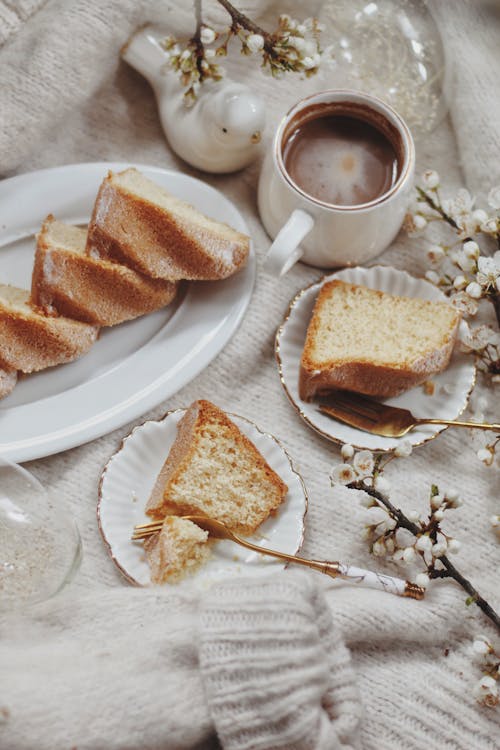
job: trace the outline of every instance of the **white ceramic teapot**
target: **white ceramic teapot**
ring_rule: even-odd
[[[146,78],[152,86],[157,99],[161,123],[171,148],[183,159],[194,167],[213,173],[225,173],[235,171],[247,165],[255,158],[265,121],[265,110],[263,101],[246,86],[226,79],[218,82],[206,81],[202,86],[196,102],[190,107],[186,107],[183,96],[184,90],[177,74],[167,68],[167,57],[159,41],[165,36],[153,27],[149,26],[138,30],[122,50],[122,58]]]

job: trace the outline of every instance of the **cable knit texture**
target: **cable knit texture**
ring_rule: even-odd
[[[127,425],[87,445],[27,465],[49,489],[54,500],[73,514],[83,538],[84,556],[80,572],[65,592],[32,612],[32,619],[4,622],[0,639],[0,748],[8,750],[108,750],[177,750],[218,746],[241,749],[362,747],[372,750],[428,749],[496,750],[500,733],[500,711],[478,708],[470,690],[480,675],[467,652],[472,634],[491,631],[476,607],[464,607],[465,594],[451,582],[436,582],[421,603],[289,571],[270,579],[228,581],[201,595],[187,583],[171,590],[143,591],[126,586],[106,552],[94,516],[101,468],[133,425]],[[217,359],[196,379],[136,423],[206,397],[223,408],[246,416],[282,439],[305,480],[310,498],[303,552],[308,557],[336,559],[393,572],[394,568],[371,556],[361,536],[365,513],[350,490],[330,487],[328,474],[340,451],[307,428],[287,402],[279,382],[273,357],[273,335],[296,291],[318,278],[322,271],[299,264],[278,282],[263,271],[260,262],[270,243],[258,218],[255,198],[260,160],[241,172],[225,176],[204,175],[184,164],[169,150],[160,127],[154,95],[145,80],[118,59],[120,47],[138,24],[157,20],[173,33],[190,34],[194,26],[191,0],[0,0],[0,68],[2,72],[2,103],[0,109],[0,172],[3,177],[61,164],[100,160],[120,160],[178,169],[207,181],[233,200],[247,220],[257,252],[259,273],[251,305],[238,331]],[[417,140],[417,169],[432,167],[442,173],[446,194],[465,184],[478,196],[499,181],[500,121],[497,89],[500,60],[498,3],[440,2],[432,2],[459,85],[450,98],[450,114],[431,135]],[[394,500],[407,510],[425,510],[430,483],[459,487],[466,503],[446,521],[446,531],[464,542],[457,564],[498,611],[500,604],[497,575],[499,547],[487,520],[498,508],[498,475],[478,464],[468,433],[451,429],[388,468]],[[283,113],[302,95],[345,84],[330,68],[307,80],[291,75],[277,82],[237,53],[228,63],[231,76],[257,88],[266,101],[265,150]],[[279,11],[302,17],[317,12],[328,27],[336,21],[334,0],[300,3],[295,0],[238,0],[237,5],[271,28]],[[421,277],[426,266],[421,240],[410,240],[402,233],[379,261]],[[203,0],[205,19],[228,19],[223,10],[211,0]]]

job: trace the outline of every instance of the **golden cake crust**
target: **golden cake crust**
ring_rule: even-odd
[[[207,219],[195,209],[164,192],[166,205],[160,205],[134,192],[131,186],[122,183],[124,176],[131,175],[137,181],[138,170],[130,169],[116,175],[110,172],[100,187],[89,226],[87,253],[91,256],[116,260],[152,277],[174,281],[182,279],[191,280],[215,280],[225,278],[233,274],[246,263],[249,250],[249,238],[224,224]],[[146,188],[153,184],[141,176]]]
[[[49,215],[44,222],[38,237],[32,279],[31,302],[49,313],[56,311],[60,314],[73,319],[100,326],[112,326],[164,307],[174,300],[178,285],[172,282],[148,277],[120,264],[85,255],[86,232],[73,227],[67,227]],[[74,250],[69,249],[58,239],[57,234],[60,229],[73,233]]]

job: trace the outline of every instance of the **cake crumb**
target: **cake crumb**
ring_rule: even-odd
[[[423,390],[425,395],[429,396],[433,396],[435,392],[435,383],[432,381],[428,380],[423,383]]]

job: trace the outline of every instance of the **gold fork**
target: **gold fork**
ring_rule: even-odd
[[[335,419],[367,432],[388,437],[400,437],[406,434],[414,427],[423,424],[432,424],[492,430],[500,431],[500,424],[494,424],[433,418],[417,418],[408,410],[381,403],[362,395],[343,391],[338,391],[330,395],[327,403],[320,403],[319,410],[323,413]]]
[[[413,583],[392,576],[376,573],[336,561],[329,561],[311,560],[261,547],[242,538],[233,532],[224,524],[220,521],[202,516],[183,516],[208,532],[210,537],[229,540],[258,553],[271,556],[287,562],[301,565],[321,572],[334,578],[338,577],[350,580],[365,587],[381,590],[400,596],[416,599],[422,599],[425,594],[425,589]],[[144,539],[161,530],[164,521],[157,521],[135,526],[131,540],[139,540]]]

